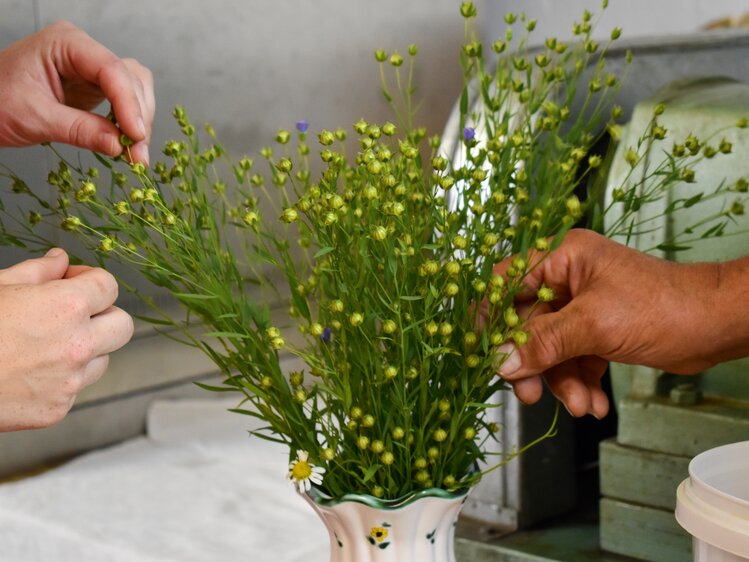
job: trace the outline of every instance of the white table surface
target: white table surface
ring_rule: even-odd
[[[248,435],[247,430],[258,423],[254,418],[225,412],[237,403],[236,397],[229,399],[211,399],[153,403],[149,413],[147,435],[110,448],[94,451],[41,475],[0,486],[0,561],[10,562],[328,562],[328,532],[311,509],[286,481],[287,453],[283,447]]]

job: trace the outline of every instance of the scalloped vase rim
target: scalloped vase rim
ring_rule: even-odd
[[[336,498],[329,496],[314,486],[306,494],[312,501],[319,505],[330,507],[347,502],[353,502],[363,504],[376,509],[393,510],[403,508],[423,498],[438,498],[448,500],[452,500],[461,498],[465,496],[470,492],[470,488],[464,488],[453,492],[445,490],[441,488],[431,488],[410,492],[398,498],[388,500],[384,500],[368,494],[358,493],[348,493]]]

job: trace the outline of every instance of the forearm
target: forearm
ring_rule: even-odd
[[[715,289],[708,291],[708,307],[705,320],[710,329],[705,331],[706,344],[712,349],[711,363],[718,363],[749,356],[749,257],[743,257],[732,261],[714,264],[715,276]]]

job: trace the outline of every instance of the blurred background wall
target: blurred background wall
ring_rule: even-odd
[[[601,19],[594,35],[601,38],[607,37],[615,26],[623,29],[623,38],[680,34],[695,31],[709,23],[730,18],[740,19],[749,6],[744,0],[712,0],[708,2],[701,0],[609,0],[609,5]],[[601,14],[601,0],[483,0],[489,34],[505,27],[497,27],[506,11],[523,12],[530,18],[538,20],[536,37],[556,36],[561,39],[571,37],[571,24],[586,9],[596,14]]]

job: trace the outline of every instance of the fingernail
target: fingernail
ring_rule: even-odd
[[[505,355],[505,359],[500,366],[499,371],[500,376],[505,377],[510,376],[516,372],[521,366],[521,359],[516,347],[512,344],[504,344],[497,348],[498,353]]]
[[[45,255],[45,257],[56,257],[60,256],[65,252],[60,248],[51,248]]]
[[[602,418],[598,415],[597,414],[593,408],[591,408],[587,413],[593,417],[597,420],[600,421]]]
[[[144,139],[145,139],[147,133],[146,130],[145,124],[142,118],[143,117],[139,117],[137,121],[136,126],[139,132]]]
[[[143,142],[139,142],[134,145],[131,150],[131,154],[134,160],[142,163],[146,166],[150,165],[149,164],[149,148],[147,144]]]
[[[117,137],[109,133],[101,133],[99,136],[99,143],[100,151],[104,154],[111,157],[118,155],[121,152],[122,148]]]

